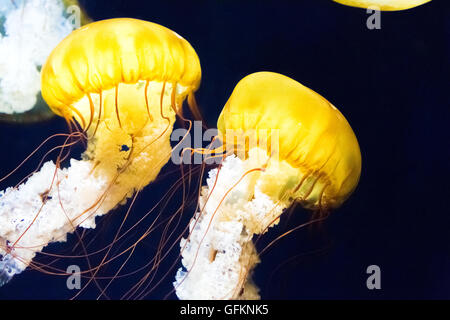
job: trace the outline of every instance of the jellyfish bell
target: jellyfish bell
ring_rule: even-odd
[[[89,22],[89,18],[76,0],[3,0],[0,5],[0,122],[30,123],[50,119],[53,115],[42,98],[40,91],[40,70],[52,49],[66,36],[73,30]]]
[[[96,216],[105,214],[126,200],[153,180],[171,156],[170,134],[177,114],[181,114],[182,103],[187,97],[192,101],[194,92],[199,86],[201,75],[200,63],[197,54],[187,41],[174,32],[160,25],[136,19],[121,18],[94,22],[74,31],[52,51],[42,69],[42,95],[53,112],[65,118],[72,132],[68,137],[87,138],[87,147],[80,160],[71,159],[69,167],[62,168],[60,161],[61,153],[55,163],[48,161],[24,183],[16,188],[10,188],[0,193],[0,255],[4,256],[0,264],[0,271],[5,279],[10,279],[13,274],[25,269],[32,261],[33,257],[52,241],[65,241],[66,234],[74,231],[75,227],[94,228]],[[11,275],[5,270],[16,270]]]
[[[358,182],[361,169],[361,158],[359,145],[352,129],[340,111],[316,92],[285,76],[269,72],[259,72],[247,76],[238,83],[219,117],[218,124],[219,136],[228,149],[235,147],[236,143],[243,144],[244,138],[254,136],[255,147],[263,141],[268,157],[272,156],[271,162],[276,161],[283,163],[274,174],[291,181],[298,181],[297,185],[292,189],[290,197],[297,199],[308,209],[333,209],[339,207],[353,191]],[[270,181],[279,180],[266,172],[260,174],[264,177],[268,175],[261,183],[262,190],[271,195],[278,187]],[[278,146],[270,145],[271,139],[265,136],[273,132],[278,136]],[[248,158],[249,144],[239,147],[243,151],[242,160]],[[235,132],[239,133],[238,139],[229,141],[227,134],[234,138]],[[276,151],[277,155],[272,155],[270,151]],[[274,194],[278,199],[280,194]],[[274,146],[278,150],[271,150]]]
[[[382,11],[395,11],[404,10],[416,7],[431,1],[432,0],[392,0],[388,1],[384,0],[332,0],[338,3],[350,6],[369,9],[378,8]]]
[[[199,199],[199,210],[190,224],[190,234],[181,243],[182,268],[178,271],[174,284],[176,293],[180,299],[259,299],[258,288],[252,283],[250,275],[259,258],[252,240],[253,235],[262,234],[270,227],[278,223],[280,215],[296,201],[309,210],[323,211],[337,208],[351,195],[359,180],[361,169],[361,154],[355,134],[342,114],[323,97],[292,79],[277,73],[259,72],[247,76],[238,83],[222,111],[217,126],[225,150],[232,150],[219,167],[209,172],[209,177]]]

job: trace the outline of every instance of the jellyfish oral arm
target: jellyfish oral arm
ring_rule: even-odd
[[[178,270],[174,284],[177,296],[182,299],[259,299],[258,289],[251,280],[252,271],[259,262],[259,258],[252,240],[253,235],[264,233],[268,227],[278,223],[279,217],[289,203],[276,201],[259,190],[258,176],[262,173],[254,169],[260,167],[261,163],[267,161],[267,157],[262,150],[253,150],[249,159],[243,161],[233,155],[226,158],[220,169],[214,169],[209,172],[209,177],[199,199],[199,211],[191,221],[189,236],[180,242],[183,267]]]
[[[6,282],[15,274],[22,272],[30,263],[36,254],[41,251],[47,244],[57,241],[65,241],[67,234],[73,232],[76,227],[95,228],[95,217],[107,213],[114,205],[110,202],[97,201],[108,188],[108,179],[92,175],[93,161],[80,161],[72,159],[69,168],[60,169],[51,161],[45,163],[39,172],[32,175],[27,181],[16,188],[9,188],[0,192],[0,254],[3,258],[0,262],[0,285]]]
[[[127,158],[131,156],[131,161],[122,160],[122,167],[114,167],[118,162],[109,163],[107,158],[101,153],[92,152],[99,143],[96,139],[88,141],[88,150],[83,156],[84,160],[71,159],[69,167],[61,169],[51,161],[45,163],[40,170],[29,177],[27,181],[15,188],[9,188],[0,192],[0,254],[3,258],[0,262],[0,283],[25,270],[37,253],[51,242],[66,241],[67,234],[73,232],[76,227],[95,228],[95,218],[107,213],[133,195],[136,190],[140,190],[153,180],[170,157],[171,148],[169,138],[171,130],[166,130],[169,124],[159,121],[146,136],[135,138],[134,146],[137,151],[133,157],[131,150],[121,151],[120,144],[115,146],[121,136],[120,134],[108,136],[106,141],[101,141],[109,153],[109,159]]]
[[[97,130],[96,135],[88,140],[87,149],[82,156],[82,160],[70,159],[70,166],[62,169],[50,161],[45,163],[40,170],[29,177],[27,181],[15,188],[9,188],[0,192],[0,257],[0,285],[27,268],[38,253],[51,242],[65,241],[68,233],[72,233],[78,227],[95,228],[95,217],[106,214],[120,204],[125,204],[127,199],[155,179],[161,169],[170,158],[171,150],[170,140],[175,114],[171,107],[170,99],[165,99],[163,106],[153,101],[151,107],[163,109],[163,114],[154,113],[153,121],[144,121],[139,131],[131,136],[122,128],[108,126],[107,121],[102,121],[96,127],[91,125],[91,131]],[[148,88],[149,98],[155,100],[160,98],[162,85],[150,83]],[[123,116],[121,120],[131,126],[137,123]],[[124,84],[121,92],[128,90]],[[98,96],[92,96],[95,103]],[[135,90],[130,85],[129,90]]]

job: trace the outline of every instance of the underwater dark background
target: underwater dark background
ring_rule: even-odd
[[[344,114],[357,136],[362,154],[362,173],[360,183],[352,196],[322,224],[300,229],[280,240],[265,253],[254,275],[263,299],[450,299],[450,223],[449,200],[450,121],[449,88],[450,18],[447,1],[435,1],[407,11],[381,13],[381,30],[369,30],[366,26],[367,10],[343,6],[328,0],[290,1],[197,1],[79,0],[91,17],[96,20],[118,17],[132,17],[156,22],[175,31],[187,39],[198,53],[202,67],[202,84],[196,95],[201,110],[209,127],[213,127],[222,108],[237,82],[244,76],[257,71],[275,71],[291,77],[324,96]],[[64,119],[55,118],[38,124],[0,124],[1,165],[0,176],[4,176],[49,135],[68,131]],[[67,299],[77,293],[66,288],[66,277],[47,275],[35,271],[25,271],[0,289],[0,299]],[[179,168],[169,163],[162,171],[163,178],[143,190],[131,214],[138,216],[156,203],[179,176]],[[260,249],[284,232],[310,219],[310,213],[298,207],[289,214],[257,244]],[[160,238],[157,234],[148,236],[127,267],[131,270],[143,265],[150,258]],[[100,243],[109,241],[108,229],[115,231],[125,212],[122,207],[99,220]],[[174,294],[168,294],[179,263],[147,297],[152,299],[175,298]],[[107,292],[109,298],[119,298],[138,280],[137,276],[116,280]],[[10,178],[0,184],[1,189],[14,184],[34,169],[43,153],[40,153]],[[368,290],[366,267],[377,264],[381,269],[381,290]],[[72,234],[68,243],[49,246],[45,251],[60,253],[74,245],[76,239]],[[99,291],[92,283],[79,298],[97,298]],[[183,213],[180,223],[185,225],[193,214],[194,206],[189,206]],[[176,249],[160,267],[167,270],[178,256]],[[169,212],[179,205],[178,200],[163,211]],[[105,273],[114,274],[113,264]],[[68,259],[59,266],[70,265]]]

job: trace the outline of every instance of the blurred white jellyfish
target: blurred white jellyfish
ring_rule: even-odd
[[[51,115],[40,94],[40,69],[52,49],[66,36],[74,29],[80,26],[85,20],[85,15],[80,8],[77,1],[55,0],[1,0],[0,5],[0,120],[12,121],[37,120]],[[26,113],[26,117],[22,115]]]

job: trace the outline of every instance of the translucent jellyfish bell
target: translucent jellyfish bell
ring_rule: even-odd
[[[266,232],[268,228],[278,223],[280,215],[296,201],[308,209],[322,212],[337,208],[349,197],[358,183],[361,170],[361,154],[354,132],[342,114],[322,96],[292,79],[277,73],[259,72],[247,76],[238,83],[222,111],[217,124],[219,135],[227,155],[219,167],[210,171],[209,176],[199,198],[199,210],[191,221],[189,236],[180,243],[183,267],[179,269],[174,284],[177,296],[181,299],[259,299],[258,288],[251,282],[251,272],[260,260],[252,240],[253,236]]]
[[[88,22],[87,16],[76,0],[2,0],[0,4],[0,121],[17,122],[33,122],[48,118],[54,115],[48,108],[41,95],[40,72],[42,66],[53,48],[74,29]]]
[[[76,227],[95,228],[95,217],[109,212],[154,180],[171,155],[170,135],[177,114],[181,113],[182,104],[186,98],[192,103],[194,91],[199,87],[201,76],[200,62],[195,51],[189,43],[174,32],[160,25],[136,19],[121,18],[94,22],[74,31],[52,51],[42,69],[42,94],[52,111],[65,118],[71,129],[68,141],[87,139],[87,148],[80,160],[71,159],[69,168],[61,168],[61,154],[55,163],[48,161],[22,185],[0,192],[0,255],[4,256],[0,264],[0,273],[4,280],[29,266],[35,255],[51,242],[65,240],[67,233],[73,232]]]

